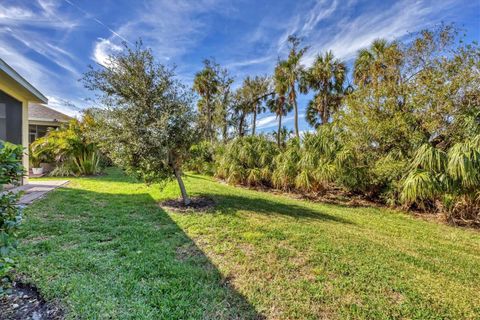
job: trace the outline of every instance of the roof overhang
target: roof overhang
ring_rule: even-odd
[[[48,99],[37,89],[26,80],[11,67],[4,61],[0,57],[0,79],[6,77],[5,81],[6,80],[10,80],[17,84],[17,86],[21,87],[22,91],[28,99],[28,100],[32,102],[43,103],[48,103]]]

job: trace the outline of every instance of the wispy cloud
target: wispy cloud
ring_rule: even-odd
[[[92,59],[101,65],[107,65],[108,63],[108,57],[112,54],[121,50],[121,46],[120,46],[116,44],[112,43],[112,41],[108,39],[99,38],[94,47],[94,50],[92,55]]]

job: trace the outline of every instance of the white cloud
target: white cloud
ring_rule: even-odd
[[[94,47],[94,50],[91,58],[99,64],[104,66],[108,65],[108,57],[112,54],[121,50],[122,50],[121,46],[117,45],[113,43],[108,39],[99,38]]]
[[[364,13],[354,17],[350,16],[346,16],[334,25],[327,28],[325,28],[325,32],[318,32],[306,38],[311,47],[305,56],[304,63],[308,65],[312,63],[317,53],[328,50],[332,50],[337,57],[347,60],[353,58],[358,50],[368,46],[374,40],[378,38],[385,38],[391,40],[400,38],[411,32],[419,30],[442,20],[442,16],[434,16],[441,12],[447,12],[449,7],[452,5],[452,1],[444,1],[433,3],[426,1],[409,0],[405,1],[399,1],[387,9],[381,8],[369,10]],[[336,13],[340,15],[341,11]],[[304,25],[310,25],[308,22]]]
[[[269,116],[264,117],[261,119],[257,120],[256,126],[258,129],[262,129],[269,128],[275,125],[278,121],[276,115],[271,115]]]

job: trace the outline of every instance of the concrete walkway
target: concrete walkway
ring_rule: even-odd
[[[38,199],[42,197],[47,193],[55,189],[68,183],[68,180],[47,180],[45,181],[39,181],[29,182],[28,184],[17,187],[9,190],[15,193],[18,192],[23,191],[24,193],[17,204],[23,205],[27,205]]]

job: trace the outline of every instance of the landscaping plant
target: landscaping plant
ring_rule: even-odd
[[[93,126],[93,117],[86,112],[81,120],[72,120],[64,126],[58,129],[49,131],[45,136],[34,141],[31,145],[30,149],[34,159],[49,158],[53,159],[57,166],[50,174],[54,176],[83,175],[92,175],[99,174],[102,168],[101,163],[101,155],[96,145],[88,135]]]
[[[86,87],[98,93],[100,101],[105,108],[95,110],[91,113],[96,120],[91,135],[100,148],[114,163],[133,175],[149,183],[165,181],[174,177],[177,179],[181,191],[184,204],[188,205],[190,201],[182,179],[182,167],[191,146],[197,139],[195,122],[196,116],[192,108],[192,96],[175,77],[173,71],[156,62],[151,51],[143,48],[140,42],[133,48],[125,47],[123,51],[110,56],[108,66],[100,69],[92,69],[86,73],[83,79]]]
[[[17,234],[18,228],[22,220],[22,209],[16,204],[21,194],[2,190],[5,185],[12,185],[19,184],[23,176],[23,167],[21,163],[23,148],[0,140],[0,192],[2,192],[0,195],[0,295],[4,293],[10,282],[11,271],[14,265],[13,255],[17,245]]]

